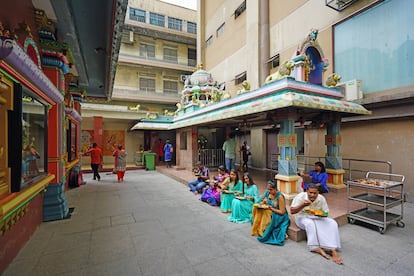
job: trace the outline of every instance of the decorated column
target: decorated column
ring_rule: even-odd
[[[327,154],[325,160],[326,166],[326,170],[328,174],[328,179],[327,184],[330,189],[342,189],[346,187],[343,182],[343,176],[345,172],[342,168],[342,158],[340,150],[341,141],[340,130],[340,122],[341,120],[339,116],[336,116],[335,118],[327,123],[327,134],[325,138],[325,143],[327,147]]]
[[[294,119],[288,118],[283,120],[280,124],[280,132],[278,136],[278,144],[280,151],[280,157],[278,161],[278,174],[274,177],[277,181],[280,191],[284,193],[287,199],[292,199],[297,193],[296,186],[297,188],[297,182],[299,178],[297,174],[297,160],[295,151],[297,144],[297,139],[294,127]]]

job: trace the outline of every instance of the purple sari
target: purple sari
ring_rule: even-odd
[[[204,202],[206,202],[211,205],[214,206],[219,206],[220,204],[220,192],[218,188],[214,187],[209,187],[211,188],[206,189],[201,196],[201,200]]]

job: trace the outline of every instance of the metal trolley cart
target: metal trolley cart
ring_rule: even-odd
[[[348,219],[351,224],[354,224],[356,220],[377,226],[380,233],[384,234],[388,225],[394,223],[399,227],[404,227],[405,225],[403,221],[403,202],[404,204],[403,184],[406,176],[379,172],[367,172],[365,179],[352,180],[347,182],[348,210]],[[351,202],[354,201],[365,204],[364,208],[356,210],[351,210]],[[389,208],[394,208],[393,212],[389,212]],[[396,179],[401,180],[402,181],[393,181]],[[400,209],[399,213],[394,211]]]

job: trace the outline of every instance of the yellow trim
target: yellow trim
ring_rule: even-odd
[[[40,181],[32,185],[18,194],[9,201],[0,206],[0,216],[1,216],[5,215],[13,210],[23,202],[30,197],[39,193],[43,191],[45,191],[46,186],[55,178],[55,175],[51,174],[50,174],[44,178]]]
[[[65,169],[68,170],[72,168],[79,163],[79,161],[77,158],[76,160],[66,164]]]
[[[64,156],[60,156],[62,157],[49,157],[48,159],[48,163],[61,162],[63,160],[65,160]]]

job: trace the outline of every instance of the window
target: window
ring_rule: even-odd
[[[244,0],[235,11],[234,13],[235,17],[235,19],[241,15],[246,9],[246,0]]]
[[[130,19],[136,21],[145,23],[146,21],[146,12],[143,10],[132,8],[130,8]]]
[[[211,35],[206,41],[206,47],[207,47],[212,44],[213,37]]]
[[[178,94],[178,82],[176,81],[170,81],[164,80],[163,83],[163,92],[165,93],[169,93]]]
[[[177,31],[182,31],[182,20],[180,19],[178,19],[170,17],[168,19],[168,28],[170,29],[179,30]]]
[[[183,150],[187,150],[187,133],[188,132],[184,131],[180,133],[180,149]]]
[[[165,27],[165,17],[166,16],[155,13],[150,12],[150,24],[158,26]]]
[[[236,76],[235,77],[235,83],[236,85],[240,84],[245,80],[247,79],[247,73],[246,71]]]
[[[196,59],[197,61],[196,53],[196,49],[188,48],[188,66],[196,66]]]
[[[155,47],[154,45],[144,44],[140,44],[139,47],[139,55],[142,57],[155,58]]]
[[[140,90],[142,91],[151,92],[155,92],[155,79],[144,78],[140,78],[139,80]]]
[[[224,31],[225,23],[223,23],[217,30],[216,32],[216,36],[219,37]]]
[[[334,72],[338,72],[341,76],[341,83],[355,79],[362,79],[362,91],[366,94],[406,86],[414,85],[414,68],[413,64],[414,56],[414,46],[413,42],[414,30],[408,22],[412,22],[412,12],[414,9],[414,1],[406,0],[398,1],[384,1],[369,9],[334,26]]]
[[[163,50],[163,58],[165,61],[174,62],[178,62],[177,51],[177,49],[165,48]]]
[[[21,145],[22,149],[20,186],[20,190],[32,183],[34,179],[46,173],[47,165],[47,128],[46,130],[47,122],[47,106],[38,100],[30,93],[28,89],[23,88],[22,96],[21,100],[22,104],[21,121]]]
[[[273,56],[266,62],[270,63],[269,62],[271,63],[271,67],[272,69],[278,67],[280,65],[280,61],[279,54],[277,54]]]
[[[197,24],[192,22],[187,22],[187,32],[189,33],[196,34],[197,32]]]

